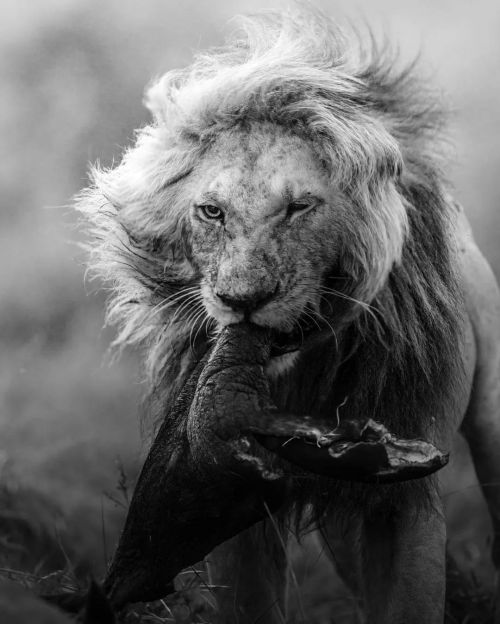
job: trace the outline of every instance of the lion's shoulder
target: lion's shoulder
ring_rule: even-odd
[[[455,202],[454,232],[457,246],[457,268],[461,281],[467,313],[473,328],[474,340],[479,358],[487,366],[496,362],[497,366],[500,359],[500,291],[492,269],[475,240],[471,226],[463,208]]]

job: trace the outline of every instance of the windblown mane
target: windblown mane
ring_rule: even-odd
[[[304,359],[291,384],[287,376],[275,383],[276,401],[293,409],[312,408],[300,399],[314,391],[318,410],[330,413],[348,395],[342,414],[364,413],[385,422],[402,435],[424,435],[439,419],[459,375],[457,349],[461,317],[449,219],[452,207],[446,197],[438,165],[442,117],[433,95],[417,78],[413,66],[397,71],[397,60],[385,46],[378,47],[373,37],[343,33],[324,16],[308,10],[284,15],[271,12],[241,20],[241,30],[226,46],[198,55],[188,69],[168,72],[149,88],[145,99],[154,121],[143,129],[116,168],[92,171],[93,186],[81,195],[79,205],[93,224],[92,269],[112,285],[107,319],[120,327],[116,345],[140,343],[144,349],[154,418],[161,418],[199,355],[206,349],[209,324],[190,312],[190,286],[196,286],[198,278],[190,261],[190,237],[183,183],[220,131],[260,121],[278,124],[314,142],[334,184],[348,197],[351,205],[343,233],[341,266],[332,267],[332,280],[340,275],[344,278],[334,286],[360,303],[350,311],[349,322],[339,329],[340,351]]]

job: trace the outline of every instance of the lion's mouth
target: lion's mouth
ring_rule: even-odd
[[[289,353],[298,351],[315,336],[319,335],[323,331],[320,323],[314,321],[307,316],[302,315],[298,320],[296,325],[292,331],[288,332],[274,330],[272,336],[271,357],[279,357]]]

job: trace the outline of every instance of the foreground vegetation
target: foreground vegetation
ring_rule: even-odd
[[[95,577],[97,567],[91,557],[83,557],[79,544],[83,535],[68,523],[62,532],[54,523],[58,512],[49,499],[32,490],[4,487],[0,491],[0,608],[8,600],[19,600],[11,585],[5,586],[1,581],[9,581],[37,595],[44,596],[79,593],[87,591],[90,579]],[[292,624],[356,624],[360,621],[358,608],[334,572],[315,533],[311,532],[298,542],[292,537],[288,553],[290,565],[287,612],[283,621]],[[132,605],[118,618],[122,624],[195,624],[210,623],[216,603],[214,587],[210,585],[203,563],[181,573],[176,580],[176,592],[157,602]],[[446,624],[488,624],[493,622],[493,597],[488,566],[484,557],[479,561],[472,551],[465,555],[457,550],[457,545],[449,544],[447,583]],[[106,494],[106,499],[119,509],[126,511],[131,494],[132,485],[123,465],[117,466],[117,481],[114,489]],[[113,545],[102,542],[102,560],[108,562]],[[27,624],[31,620],[15,619],[16,624]]]

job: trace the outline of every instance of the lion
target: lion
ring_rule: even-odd
[[[148,408],[152,422],[159,422],[221,327],[246,321],[275,331],[272,359],[266,369],[275,403],[283,412],[316,414],[333,422],[363,414],[387,425],[400,436],[425,438],[442,449],[450,449],[452,437],[459,428],[467,438],[481,483],[500,480],[500,295],[491,270],[474,241],[462,208],[453,200],[443,173],[445,116],[437,98],[412,65],[401,69],[389,48],[354,32],[346,33],[320,12],[303,9],[284,14],[269,12],[241,20],[241,29],[226,45],[197,56],[188,68],[167,73],[148,88],[145,102],[154,117],[114,169],[93,168],[93,185],[81,194],[79,204],[94,228],[91,268],[112,286],[107,319],[119,326],[116,345],[142,344],[149,390]],[[349,483],[319,478],[297,479],[287,508],[298,526],[304,519],[317,523],[344,580],[360,602],[370,624],[441,624],[444,616],[446,527],[436,478],[389,485]],[[283,519],[268,521],[217,548],[208,559],[212,583],[220,585],[218,622],[284,622],[285,557]],[[484,488],[495,530],[494,563],[500,565],[500,497],[496,488]]]

